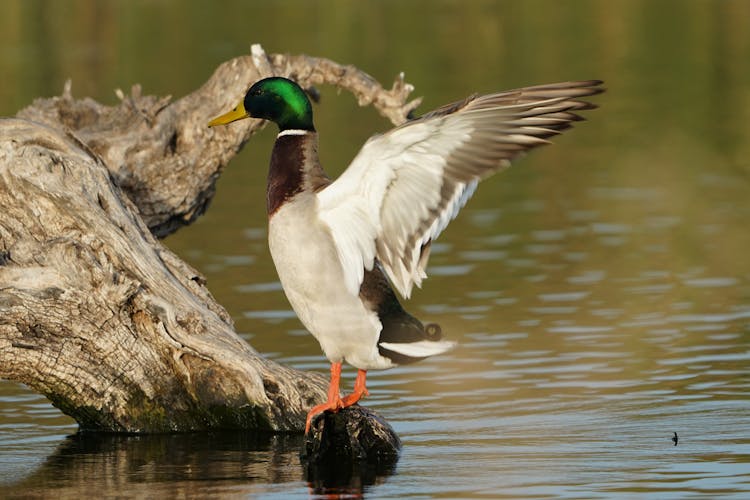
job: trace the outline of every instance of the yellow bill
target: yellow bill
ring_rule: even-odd
[[[244,118],[249,117],[249,115],[246,111],[244,107],[244,103],[241,101],[234,109],[220,116],[215,118],[209,122],[208,126],[211,127],[227,124]]]

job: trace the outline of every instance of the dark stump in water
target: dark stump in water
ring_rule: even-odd
[[[400,440],[390,425],[373,411],[357,404],[336,412],[326,412],[313,418],[310,431],[305,437],[304,445],[300,455],[306,474],[306,480],[318,490],[328,490],[339,487],[347,488],[358,484],[365,485],[374,483],[378,477],[393,474],[401,446]]]

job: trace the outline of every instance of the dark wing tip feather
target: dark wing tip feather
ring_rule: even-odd
[[[596,104],[580,99],[603,92],[600,80],[583,80],[549,84],[478,96],[462,102],[462,106],[453,108],[453,113],[464,116],[474,127],[471,139],[455,150],[449,159],[461,163],[463,170],[474,172],[466,164],[474,164],[484,169],[477,175],[482,178],[507,165],[511,161],[530,149],[550,143],[552,138],[571,128],[575,122],[585,120],[579,113],[597,108]],[[486,163],[492,163],[488,169]]]
[[[505,106],[520,105],[528,105],[545,101],[552,103],[566,103],[565,107],[561,111],[567,111],[564,121],[580,121],[585,119],[570,111],[579,111],[597,109],[596,105],[586,101],[577,100],[578,98],[592,96],[603,93],[606,89],[600,86],[604,83],[601,79],[560,82],[520,88],[502,92],[482,95],[474,94],[464,99],[442,106],[409,121],[408,123],[461,112],[489,109]]]

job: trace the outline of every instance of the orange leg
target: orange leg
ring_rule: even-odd
[[[305,433],[306,435],[309,431],[313,417],[319,413],[329,410],[336,411],[344,406],[340,397],[340,392],[339,385],[342,366],[340,362],[331,364],[331,375],[328,392],[328,398],[327,402],[313,407],[308,413],[306,421]]]
[[[364,396],[369,396],[369,392],[366,387],[366,370],[359,369],[357,375],[353,393],[341,399],[342,407],[347,407],[356,403]]]

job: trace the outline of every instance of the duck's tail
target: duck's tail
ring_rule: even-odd
[[[442,331],[439,325],[432,323],[425,326],[421,337],[412,341],[400,342],[379,342],[379,348],[388,351],[387,355],[398,364],[402,364],[417,361],[432,356],[444,353],[455,347],[457,343],[453,341],[442,340]]]

